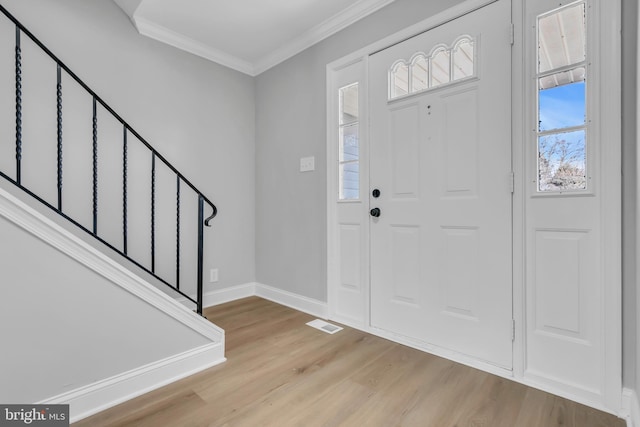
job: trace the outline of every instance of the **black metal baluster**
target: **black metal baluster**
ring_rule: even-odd
[[[176,287],[179,291],[180,287],[180,176],[176,174],[176,193],[177,191],[176,200]]]
[[[203,305],[203,280],[204,226],[210,227],[210,222],[217,214],[217,207],[208,199],[186,178],[158,152],[71,70],[0,4],[0,15],[6,16],[15,26],[15,149],[16,169],[15,176],[10,176],[0,171],[0,177],[8,180],[26,193],[112,250],[125,257],[135,265],[190,301],[197,305],[197,312],[202,315]],[[23,151],[25,139],[23,135],[23,102],[23,62],[21,40],[30,40],[57,65],[56,99],[57,141],[57,203],[51,203],[21,185]],[[92,206],[93,222],[92,226],[85,226],[63,212],[64,165],[71,159],[64,159],[63,111],[62,88],[63,77],[72,79],[92,97],[93,116],[92,121],[92,147],[93,165]],[[123,249],[116,247],[98,235],[98,193],[99,189],[98,176],[98,105],[123,125],[123,146],[122,150],[123,172],[123,202],[122,217]],[[152,152],[151,231],[152,270],[148,269],[148,264],[139,262],[128,255],[128,170],[136,165],[128,163],[128,134],[132,135]],[[155,273],[156,182],[155,162],[161,160],[176,176],[176,280],[174,285]],[[181,192],[185,185],[198,195],[199,203],[197,296],[189,295],[181,291]],[[205,203],[213,209],[210,217],[204,218],[204,209]]]
[[[127,152],[127,127],[123,124],[123,251],[125,255],[127,255],[128,249],[128,240],[127,207],[127,183],[127,169],[128,165]]]
[[[92,206],[93,214],[93,234],[97,235],[98,204],[98,163],[97,130],[97,108],[96,99],[94,95],[93,100],[93,118],[92,122],[93,130],[93,196],[92,200],[93,208]]]
[[[203,237],[204,215],[204,201],[203,197],[200,193],[198,196],[198,255],[197,290],[197,313],[202,315],[203,297]]]
[[[61,68],[59,64],[57,66],[57,119],[57,179],[58,201],[58,211],[62,211],[62,203],[63,167],[63,153],[62,149],[63,145],[63,132],[62,125],[63,121],[62,112],[62,89]]]
[[[155,169],[156,157],[155,152],[152,151],[152,164],[151,187],[151,271],[155,274]]]
[[[21,51],[20,28],[16,25],[15,34],[15,92],[16,110],[15,109],[16,120],[16,183],[20,185],[21,183],[21,170],[22,148],[22,62]]]

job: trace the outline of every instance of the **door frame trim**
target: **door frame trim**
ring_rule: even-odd
[[[622,372],[621,237],[621,190],[620,163],[621,137],[621,88],[606,91],[600,87],[603,94],[602,131],[619,143],[611,150],[602,150],[602,171],[606,177],[600,190],[604,199],[603,206],[614,206],[615,209],[602,209],[603,254],[603,279],[608,285],[603,301],[605,319],[604,324],[605,370],[603,402],[593,402],[546,384],[534,383],[524,377],[526,351],[525,294],[525,157],[523,143],[525,133],[524,118],[524,52],[523,48],[524,22],[524,0],[511,0],[514,37],[512,60],[512,161],[515,178],[512,211],[513,267],[513,315],[516,322],[513,347],[513,371],[501,369],[453,354],[424,346],[371,327],[369,312],[369,282],[365,284],[364,323],[350,322],[346,319],[335,319],[335,302],[332,291],[338,267],[336,246],[337,242],[336,176],[335,151],[336,138],[333,134],[336,126],[333,89],[336,74],[343,68],[360,61],[365,68],[363,96],[367,97],[368,63],[369,55],[490,4],[498,0],[467,0],[326,65],[327,98],[327,288],[329,317],[352,327],[448,358],[504,377],[617,415],[621,415],[622,389]],[[607,35],[606,43],[601,43],[602,61],[611,67],[601,67],[602,76],[610,81],[621,81],[621,0],[613,0],[610,6],[600,8],[599,13],[603,15],[601,33]],[[369,197],[361,199],[368,209]],[[368,118],[363,118],[362,122],[368,129]],[[603,0],[591,0],[600,5]]]
[[[337,99],[335,94],[337,75],[345,68],[360,62],[364,68],[363,75],[363,93],[365,109],[361,114],[361,122],[368,131],[368,106],[367,91],[369,55],[387,48],[459,17],[477,10],[499,0],[466,0],[435,15],[375,42],[326,65],[326,152],[327,156],[326,169],[327,191],[326,195],[327,213],[327,297],[329,314],[330,318],[356,328],[368,331],[370,326],[369,295],[369,279],[367,274],[364,295],[366,299],[364,305],[363,322],[336,316],[336,305],[334,288],[337,282],[339,264],[337,258],[338,238],[336,194],[337,186],[336,146],[337,138],[334,131],[337,127],[337,111],[335,104]],[[368,153],[368,143],[365,130],[365,136],[360,140],[361,147],[365,144],[365,149]],[[363,181],[361,177],[361,188],[366,188],[368,194],[368,175]],[[368,211],[369,197],[362,197],[361,202],[366,206]],[[369,246],[369,236],[367,232],[367,246]],[[367,253],[367,268],[369,261],[369,254]]]
[[[347,317],[337,313],[337,294],[339,283],[340,267],[339,263],[340,253],[339,249],[338,204],[361,204],[362,210],[362,247],[369,248],[369,223],[367,215],[369,204],[368,190],[369,186],[368,165],[368,105],[366,96],[368,73],[368,55],[363,56],[357,55],[338,63],[330,69],[327,65],[326,79],[327,143],[326,151],[327,165],[327,192],[326,196],[327,206],[327,295],[328,315],[330,319],[365,331],[369,325],[369,253],[363,254],[362,267],[366,272],[362,272],[360,278],[362,290],[362,312],[360,317]],[[342,71],[359,75],[359,93],[359,104],[360,108],[358,121],[359,125],[360,167],[360,201],[338,201],[338,125],[338,99],[337,92],[341,85],[339,75]],[[356,66],[360,68],[357,73],[345,70]]]

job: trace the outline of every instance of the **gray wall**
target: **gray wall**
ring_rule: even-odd
[[[258,76],[256,81],[256,278],[258,282],[326,302],[326,129],[326,64],[461,2],[457,0],[397,0],[392,4]],[[316,171],[310,173],[299,173],[299,158],[314,155]]]
[[[205,285],[205,291],[255,281],[254,218],[254,144],[255,106],[253,78],[139,35],[125,14],[114,2],[105,0],[2,0],[1,4],[13,14],[146,139],[219,207],[219,214],[210,229],[205,229],[205,270],[219,268],[220,283]],[[33,46],[24,40],[25,140],[25,172],[27,181],[36,185],[34,176],[48,174],[48,186],[41,190],[51,195],[55,190],[55,68],[53,63],[35,55]],[[65,155],[65,193],[86,191],[90,186],[90,102],[66,79],[63,83]],[[99,229],[110,234],[107,239],[117,245],[121,240],[120,223],[121,201],[119,194],[109,195],[105,187],[121,185],[121,128],[104,116],[99,116],[99,157],[100,198]],[[14,147],[13,102],[13,34],[11,26],[4,23],[0,28],[0,75],[11,75],[0,83],[0,167],[13,170]],[[175,238],[175,179],[164,173],[158,173],[158,186],[168,183],[158,194],[159,204],[166,203],[171,214],[158,218],[157,238],[168,242],[168,253],[159,253],[158,266],[169,275],[173,274]],[[187,265],[186,256],[195,254],[195,246],[186,242],[195,240],[197,222],[190,213],[195,211],[195,199],[187,200],[188,192],[183,190],[183,275],[195,283],[195,260]],[[130,164],[130,209],[137,205],[148,214],[148,172],[135,172]],[[131,218],[130,232],[140,234],[130,236],[129,245],[149,259],[150,221],[137,223]],[[83,215],[83,224],[90,219],[90,192],[87,196],[66,199],[66,207]],[[84,155],[85,170],[73,169],[68,159]],[[39,87],[32,77],[37,72],[48,75],[47,87]],[[143,152],[130,147],[130,160]],[[44,141],[48,147],[34,150],[34,143]],[[84,133],[70,126],[75,118]]]

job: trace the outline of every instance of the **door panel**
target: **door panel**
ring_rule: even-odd
[[[551,230],[538,230],[535,237],[536,255],[535,269],[537,288],[535,301],[544,302],[535,307],[535,323],[537,331],[553,334],[558,334],[575,338],[585,338],[585,332],[581,326],[585,323],[580,319],[583,309],[579,295],[588,290],[584,288],[585,281],[583,275],[589,269],[587,265],[590,233],[585,231]]]
[[[478,110],[477,97],[477,87],[469,90],[449,95],[443,99],[444,119],[442,140],[448,142],[443,148],[445,152],[444,159],[444,166],[442,170],[445,175],[441,180],[443,184],[443,196],[471,196],[476,195],[476,191],[478,164],[478,158],[477,154],[478,144],[477,114]]]
[[[390,254],[391,256],[391,281],[393,288],[393,301],[403,303],[408,303],[419,307],[420,283],[420,252],[421,247],[420,238],[420,228],[415,226],[390,226],[391,236]]]
[[[584,4],[577,2],[560,9],[560,3],[549,0],[528,0],[523,3],[526,23],[525,44],[528,48],[525,62],[526,120],[526,162],[525,210],[526,340],[524,363],[524,377],[593,402],[601,402],[606,394],[607,383],[612,383],[610,377],[619,377],[614,358],[609,355],[615,350],[610,337],[615,335],[606,326],[613,315],[605,303],[616,293],[616,279],[610,280],[607,275],[607,259],[616,258],[616,249],[605,250],[606,240],[619,243],[617,233],[607,233],[619,219],[619,204],[607,202],[612,193],[619,193],[619,188],[607,187],[619,179],[620,170],[616,167],[618,142],[614,132],[599,133],[605,123],[602,119],[613,105],[600,101],[611,95],[600,72],[610,66],[600,51],[612,33],[604,32],[597,36],[598,27],[614,3],[590,1]],[[554,50],[550,44],[543,45],[540,40],[560,39],[566,46],[580,44],[585,59],[582,108],[576,128],[566,128],[567,122],[554,123],[548,117],[566,113],[566,107],[556,109],[542,101],[549,91],[565,90],[572,85],[560,80],[541,88],[537,83],[537,72],[559,66],[554,61],[541,67],[535,50],[541,58]],[[557,157],[550,149],[545,150],[539,141],[552,141],[547,147],[564,144],[572,135],[581,135],[582,153],[581,164],[585,186],[567,186],[557,173],[546,177],[545,162],[554,162]],[[545,27],[551,21],[563,24],[563,32],[572,25],[574,32],[556,33],[557,25]],[[572,102],[573,97],[567,95],[553,102]],[[556,129],[545,135],[542,123]],[[619,401],[619,389],[608,395]],[[559,69],[550,76],[557,79],[564,70]],[[604,160],[609,154],[616,162],[609,164]],[[616,218],[613,222],[604,220],[610,214]],[[553,185],[542,185],[548,181]]]
[[[349,290],[361,292],[361,276],[360,272],[361,266],[361,228],[360,224],[339,224],[339,259],[341,260],[340,279],[340,287]]]
[[[420,178],[419,172],[420,122],[419,104],[412,104],[398,109],[392,109],[390,112],[390,130],[391,156],[393,163],[391,171],[392,173],[392,185],[394,198],[413,198],[417,197],[418,193]]]
[[[509,39],[510,3],[502,0],[370,56],[370,186],[381,189],[381,197],[370,200],[371,207],[381,208],[380,218],[371,218],[371,326],[471,356],[502,367],[510,368],[512,363],[511,330],[512,324],[511,193],[509,183],[511,166],[510,115],[510,43]],[[401,98],[388,100],[389,69],[400,59],[406,60],[454,43],[462,36],[472,37],[475,42],[472,55],[476,69],[475,75]],[[443,53],[437,53],[430,66],[442,66]]]
[[[455,316],[465,316],[472,320],[477,320],[477,308],[476,304],[478,288],[475,278],[479,276],[478,255],[479,249],[478,232],[477,228],[460,228],[442,227],[442,240],[441,247],[444,249],[442,253],[443,261],[442,275],[439,279],[444,304],[442,310],[447,314]]]

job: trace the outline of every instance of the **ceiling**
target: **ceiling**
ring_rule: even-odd
[[[244,73],[255,76],[385,6],[394,0],[183,0],[113,0],[130,18],[139,33]]]
[[[586,66],[584,62],[586,58],[586,37],[585,6],[582,2],[573,6],[566,7],[540,17],[538,21],[538,55],[539,59],[538,72],[545,75],[539,79],[539,89],[549,89],[585,80]]]

